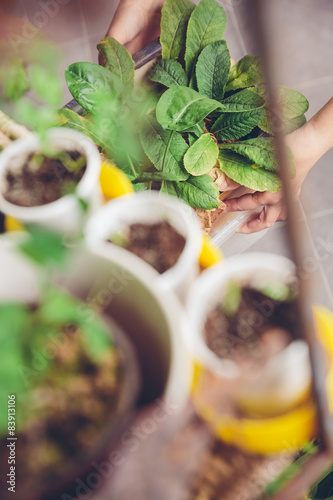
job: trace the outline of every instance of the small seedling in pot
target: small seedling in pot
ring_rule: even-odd
[[[19,493],[29,486],[36,492],[57,480],[62,480],[67,471],[76,464],[79,456],[83,456],[95,449],[108,429],[117,423],[120,396],[124,386],[125,362],[124,353],[114,343],[113,327],[109,324],[107,319],[91,309],[89,305],[75,298],[63,289],[51,284],[52,271],[66,264],[68,252],[60,236],[44,229],[32,228],[20,245],[21,251],[35,263],[43,267],[40,299],[33,303],[6,302],[0,303],[0,317],[1,327],[0,338],[2,357],[0,372],[0,398],[4,406],[9,394],[15,394],[16,406],[16,422],[15,433],[19,447],[15,466]],[[7,415],[3,411],[0,420],[0,436],[6,436],[8,421]],[[0,463],[7,457],[7,448],[1,448]]]
[[[43,205],[55,201],[61,197],[63,192],[67,190],[66,184],[77,184],[84,174],[87,162],[86,156],[71,146],[62,148],[56,147],[51,144],[47,132],[50,127],[56,124],[56,108],[61,104],[62,98],[61,82],[57,73],[59,55],[57,50],[46,44],[33,44],[35,50],[23,55],[24,59],[15,59],[7,63],[0,72],[0,89],[1,107],[17,120],[22,122],[38,134],[40,138],[39,150],[18,154],[6,167],[2,189],[2,194],[6,200],[16,205],[29,207]],[[7,137],[10,145],[11,140],[29,134],[29,130],[17,124],[0,110],[0,129],[3,137]]]
[[[227,285],[223,299],[208,315],[205,326],[205,336],[208,347],[216,353],[220,358],[231,358],[244,368],[263,366],[270,359],[281,351],[295,339],[300,338],[298,320],[296,300],[296,292],[293,287],[275,282],[264,283],[257,288],[232,280]]]
[[[125,228],[122,232],[113,233],[108,241],[124,248],[142,259],[153,267],[161,274],[165,272],[176,264],[185,247],[186,241],[184,237],[167,221],[162,221],[154,224],[134,223]]]

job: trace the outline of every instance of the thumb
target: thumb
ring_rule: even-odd
[[[220,191],[223,192],[233,190],[239,187],[241,185],[239,184],[228,177],[223,173],[219,178],[215,181]]]
[[[114,17],[108,30],[107,35],[116,39],[120,43],[124,45],[128,44],[130,42],[147,26],[149,17],[149,8],[151,4],[151,0],[145,0],[141,2],[130,0],[122,0],[119,5]]]

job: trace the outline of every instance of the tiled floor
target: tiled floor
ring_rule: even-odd
[[[281,83],[292,86],[306,95],[310,102],[309,118],[332,97],[333,77],[332,49],[333,45],[333,0],[280,0],[270,4],[274,6],[275,34],[278,42],[277,61],[281,70]],[[117,0],[1,0],[1,6],[7,12],[34,23],[43,22],[45,32],[60,45],[63,51],[63,60],[61,74],[67,65],[79,60],[97,62],[96,42],[105,34],[118,3]],[[317,276],[316,299],[333,307],[333,154],[333,150],[321,159],[311,172],[305,182],[301,199],[301,207],[304,213],[304,230],[308,235],[308,264],[313,266],[312,276]],[[254,39],[253,21],[246,8],[252,0],[220,0],[228,15],[226,37],[233,58],[237,60],[247,53],[259,52]],[[239,236],[236,245],[229,245],[227,253],[233,253],[250,246],[249,251],[267,250],[283,254],[288,253],[284,238],[284,224],[277,224],[274,228],[262,234],[260,239],[247,236]],[[68,101],[70,96],[64,84],[64,102]]]

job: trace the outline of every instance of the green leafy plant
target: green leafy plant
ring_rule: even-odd
[[[218,169],[233,180],[246,187],[258,191],[278,191],[281,187],[271,130],[272,118],[267,101],[260,58],[247,55],[232,67],[227,43],[222,39],[226,24],[226,16],[222,7],[214,0],[203,0],[194,8],[187,2],[180,3],[175,0],[166,0],[162,12],[161,35],[162,59],[155,64],[150,73],[151,80],[159,84],[157,91],[160,97],[156,107],[156,120],[165,132],[175,133],[179,142],[180,135],[188,146],[182,160],[177,161],[178,172],[183,166],[190,175],[187,179],[165,179],[161,190],[176,194],[194,207],[209,209],[219,207],[218,190],[213,194],[213,179],[206,175],[213,169]],[[281,106],[284,111],[283,120],[288,132],[304,123],[304,113],[308,107],[306,99],[296,91],[280,86],[279,95]],[[148,134],[141,133],[142,147],[157,169],[162,170],[150,153],[162,132],[156,123],[155,128],[158,134],[150,129]],[[288,150],[291,167],[291,177],[295,176],[295,167],[291,152]],[[182,40],[182,48],[174,50],[173,39]],[[198,191],[207,192],[209,184],[211,196],[199,196]],[[164,157],[172,155],[170,146]],[[175,23],[175,17],[184,20],[179,24]]]
[[[105,61],[105,69],[90,63],[76,63],[66,70],[66,79],[71,93],[87,112],[86,116],[80,117],[68,110],[59,110],[59,117],[63,125],[83,131],[93,139],[110,159],[128,175],[137,189],[159,188],[164,192],[178,196],[194,207],[209,210],[220,206],[219,192],[210,173],[217,170],[244,186],[252,190],[277,192],[281,187],[272,134],[272,124],[274,117],[269,109],[264,82],[264,77],[260,58],[250,55],[245,56],[232,67],[228,46],[223,37],[227,20],[225,11],[216,0],[203,0],[196,6],[189,0],[166,0],[162,8],[161,33],[162,58],[156,62],[149,74],[153,87],[151,88],[134,86],[134,63],[125,48],[111,38],[105,38],[97,45]],[[279,86],[279,96],[286,133],[305,123],[304,114],[308,108],[308,102],[299,92]],[[290,150],[291,177],[295,176],[295,167]]]
[[[285,469],[277,478],[267,485],[265,492],[265,497],[269,498],[272,497],[283,489],[288,483],[291,480],[297,475],[308,460],[314,455],[321,452],[320,446],[315,442],[309,442],[301,449],[296,459],[289,465]],[[321,475],[306,496],[310,500],[331,500],[333,497],[333,472],[332,466]]]
[[[47,129],[54,124],[56,114],[55,109],[61,105],[62,99],[62,85],[58,75],[58,65],[60,58],[59,51],[45,40],[36,40],[22,56],[6,61],[0,70],[0,101],[2,109],[17,121],[39,133],[41,137],[45,138]]]
[[[61,125],[83,132],[93,140],[102,150],[105,156],[114,162],[133,180],[137,180],[144,170],[144,158],[138,135],[142,116],[146,115],[149,110],[155,106],[156,97],[144,87],[134,85],[134,61],[125,48],[114,39],[107,37],[97,45],[105,61],[105,68],[93,63],[80,62],[73,64],[65,71],[65,75],[69,90],[77,101],[86,111],[85,116],[80,116],[68,109],[59,109],[58,114],[58,120]]]
[[[40,136],[40,148],[32,157],[26,157],[26,165],[36,172],[43,166],[44,159],[55,160],[54,165],[59,166],[59,161],[69,173],[75,174],[83,171],[86,166],[86,159],[84,155],[80,155],[76,160],[66,150],[54,148],[49,140],[48,131],[51,127],[58,125],[57,108],[62,104],[62,85],[58,72],[60,56],[58,50],[46,41],[35,40],[28,50],[24,51],[20,58],[14,58],[4,63],[0,70],[0,138],[5,139],[4,147],[9,145],[11,141],[28,134],[30,128]],[[68,194],[69,189],[74,195],[77,182],[66,179],[63,184],[64,194]]]

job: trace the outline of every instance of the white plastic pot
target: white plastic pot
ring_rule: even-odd
[[[42,206],[30,207],[22,207],[9,202],[2,196],[5,183],[4,179],[9,162],[18,155],[29,154],[40,149],[40,140],[38,135],[32,133],[14,142],[0,154],[0,211],[15,218],[24,224],[35,224],[42,225],[66,234],[70,234],[78,230],[82,220],[82,211],[76,198],[72,195],[66,195],[56,201]],[[87,165],[85,173],[77,186],[77,195],[89,203],[90,211],[94,211],[101,205],[102,199],[99,183],[99,178],[101,162],[98,150],[91,140],[83,134],[64,127],[52,129],[48,132],[52,146],[65,149],[75,149],[87,157]]]
[[[187,304],[187,308],[190,319],[190,330],[191,334],[187,336],[187,344],[192,356],[202,371],[213,381],[221,381],[221,388],[231,386],[227,392],[236,405],[245,411],[268,416],[282,413],[288,410],[306,398],[309,393],[311,382],[311,370],[307,343],[302,340],[294,340],[286,348],[269,360],[261,370],[250,377],[245,378],[239,366],[232,360],[219,358],[207,345],[204,338],[204,327],[207,315],[217,304],[221,303],[228,283],[232,280],[257,288],[266,283],[273,281],[289,285],[295,278],[295,267],[291,261],[281,256],[263,253],[250,253],[226,260],[222,264],[204,272],[196,282],[190,291]],[[216,403],[217,413],[223,413],[217,394]],[[199,398],[203,396],[202,392],[197,388],[197,394]],[[215,398],[211,394],[210,403]]]
[[[165,290],[173,290],[183,299],[189,287],[193,282],[199,271],[198,260],[202,244],[202,232],[197,218],[193,210],[175,197],[166,196],[160,193],[152,191],[153,192],[140,192],[118,198],[106,204],[89,220],[86,229],[86,239],[90,248],[95,252],[113,256],[115,245],[111,245],[107,241],[112,234],[122,232],[129,225],[137,222],[151,224],[166,220],[187,240],[184,249],[177,263],[171,268],[161,275],[154,271],[155,275],[154,281],[159,288]],[[130,253],[124,249],[120,248],[121,255],[123,256],[124,262],[130,257]],[[131,254],[137,263],[141,259]]]
[[[101,439],[97,448],[91,449],[85,458],[79,457],[75,464],[64,465],[64,476],[48,485],[40,484],[42,491],[18,491],[20,500],[45,500],[49,498],[58,498],[68,492],[69,496],[74,495],[77,490],[77,478],[89,478],[91,473],[97,474],[92,463],[102,464],[109,460],[110,465],[116,449],[132,431],[132,419],[135,410],[145,415],[149,405],[156,410],[151,414],[163,420],[169,416],[176,416],[187,402],[192,376],[192,365],[182,341],[182,329],[186,326],[185,313],[177,298],[171,292],[154,290],[152,270],[142,262],[130,261],[124,266],[122,253],[116,248],[112,258],[94,255],[82,247],[76,250],[71,256],[67,272],[57,276],[55,280],[74,295],[89,303],[89,309],[83,301],[78,307],[88,322],[93,313],[91,308],[101,314],[113,330],[117,339],[117,332],[127,332],[125,339],[130,340],[140,370],[139,383],[141,387],[139,397],[134,390],[135,400],[130,399],[131,407],[125,406],[120,422],[111,419],[108,429],[101,429]],[[34,304],[38,303],[42,270],[18,253],[13,241],[27,236],[22,234],[0,236],[0,303],[16,301]],[[127,364],[127,376],[132,378],[136,375],[137,363]],[[125,444],[119,453],[130,453]],[[113,484],[113,475],[107,488],[112,492]],[[124,393],[125,402],[132,396],[128,390],[128,397]],[[30,478],[39,486],[38,477]],[[136,381],[132,381],[131,388],[136,385]]]
[[[90,303],[93,308],[112,318],[127,333],[135,348],[143,371],[144,382],[147,386],[144,391],[144,403],[150,402],[159,397],[169,406],[171,411],[178,411],[187,400],[192,377],[192,365],[183,341],[182,331],[187,326],[185,312],[176,296],[168,291],[158,290],[154,287],[155,271],[139,259],[129,259],[124,262],[122,249],[115,247],[113,254],[95,255],[84,247],[73,251],[66,271],[55,280],[74,295]],[[42,269],[18,252],[15,242],[27,236],[23,233],[0,235],[0,303],[15,301],[31,303],[38,303]],[[91,311],[87,309],[86,314],[89,321]]]

